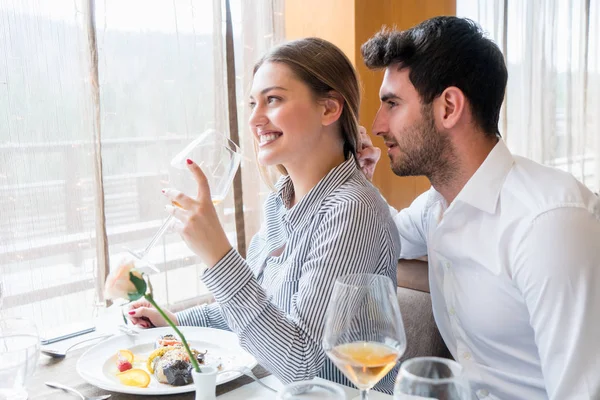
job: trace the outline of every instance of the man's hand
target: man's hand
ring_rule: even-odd
[[[381,155],[381,150],[377,147],[373,146],[371,139],[367,133],[366,128],[360,126],[360,142],[357,153],[358,159],[359,164],[365,176],[371,181],[373,177],[376,165]]]

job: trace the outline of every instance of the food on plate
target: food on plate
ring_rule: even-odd
[[[151,380],[150,375],[145,371],[141,369],[130,369],[126,371],[118,373],[117,376],[121,383],[128,386],[133,386],[142,388],[146,388],[149,384]]]
[[[123,372],[129,370],[133,368],[134,355],[128,350],[119,350],[117,353],[117,362],[116,360],[117,367],[120,372]]]
[[[144,352],[143,357],[134,355],[133,350],[123,349],[116,351],[116,366],[118,371],[115,376],[125,385],[145,388],[149,385],[153,375],[159,383],[180,386],[192,383],[192,377],[191,372],[193,367],[189,357],[181,341],[176,336],[169,334],[157,338],[155,342],[155,349],[146,359]],[[210,365],[220,370],[224,367],[221,358],[210,354],[208,362],[206,358],[208,351],[201,352],[192,348],[192,353],[200,365]],[[147,371],[143,370],[145,365]]]
[[[134,356],[132,352],[128,350],[119,350],[117,353],[117,362],[116,360],[117,367],[120,372],[123,372],[129,370],[133,368],[132,364],[134,360]]]
[[[134,359],[134,354],[129,350],[125,349],[123,350],[119,350],[117,353],[117,358],[122,358],[130,362],[131,363],[133,363]]]
[[[131,369],[133,367],[130,361],[120,359],[118,360],[117,361],[117,367],[120,373]]]
[[[167,347],[176,346],[181,346],[183,345],[181,341],[172,334],[167,334],[162,336],[161,337],[160,335],[155,344],[155,348]]]
[[[160,347],[151,353],[148,358],[146,366],[149,372],[153,374],[160,383],[169,384],[175,386],[179,386],[186,385],[192,382],[192,378],[191,374],[192,366],[188,354],[182,346],[170,346],[166,347]],[[204,356],[207,352],[201,353],[195,349],[191,351],[201,365],[204,363]]]
[[[169,347],[161,347],[153,351],[149,356],[146,363],[146,367],[151,374],[155,373],[154,372],[154,360],[155,358],[160,357],[170,350],[172,350],[176,348],[177,347],[171,346]]]

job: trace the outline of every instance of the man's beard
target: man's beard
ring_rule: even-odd
[[[396,141],[403,157],[396,160],[390,159],[392,171],[399,176],[427,176],[432,182],[443,183],[452,177],[455,156],[448,136],[436,129],[431,105],[422,107],[422,121],[414,126],[410,127],[403,133],[399,136],[404,140],[402,144]]]

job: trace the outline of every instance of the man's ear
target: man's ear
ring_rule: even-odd
[[[463,92],[458,87],[450,86],[443,91],[441,95],[434,99],[433,105],[434,109],[433,111],[437,121],[444,129],[449,130],[456,126],[463,116],[463,114],[466,110],[466,98]]]
[[[328,126],[338,121],[342,113],[344,105],[344,99],[339,93],[334,91],[330,91],[329,96],[321,101],[323,107],[322,122],[323,126]]]

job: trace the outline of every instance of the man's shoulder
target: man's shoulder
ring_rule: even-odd
[[[518,156],[514,156],[515,164],[507,176],[501,194],[503,201],[513,207],[521,207],[532,213],[541,213],[552,209],[564,207],[585,208],[591,208],[597,200],[597,196],[588,188],[580,182],[570,173],[548,166],[540,164],[532,160]]]

